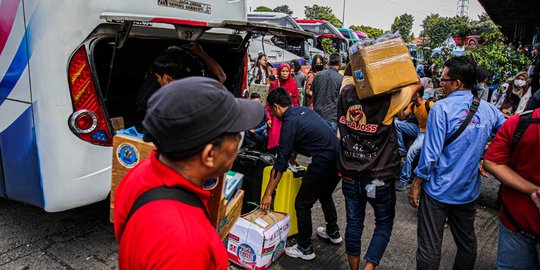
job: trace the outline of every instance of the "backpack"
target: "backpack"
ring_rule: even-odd
[[[526,111],[520,114],[519,117],[519,122],[517,127],[514,133],[513,140],[512,138],[511,152],[513,153],[526,130],[531,123],[539,124],[540,122],[540,118],[532,118],[533,112],[535,111],[531,110],[530,111]]]

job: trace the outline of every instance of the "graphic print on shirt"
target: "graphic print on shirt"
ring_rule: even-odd
[[[371,124],[367,124],[367,117],[363,110],[361,105],[354,105],[349,107],[345,116],[342,116],[339,120],[341,124],[345,124],[349,128],[358,131],[366,132],[371,133],[376,133],[379,125]]]
[[[456,131],[466,119],[469,112],[469,105],[465,104],[454,105],[459,108],[455,109],[459,111],[458,115],[459,117],[458,122],[459,124],[455,126]],[[482,124],[480,118],[478,114],[475,114],[471,120],[468,126],[468,128],[484,128],[486,124]]]
[[[371,158],[376,157],[379,149],[371,140],[367,140],[360,137],[354,134],[347,134],[342,139],[342,143],[345,144],[342,148],[343,153],[346,157],[355,159],[362,158]]]

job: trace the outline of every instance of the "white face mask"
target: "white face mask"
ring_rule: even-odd
[[[526,81],[525,80],[521,80],[517,79],[515,81],[514,79],[514,84],[517,88],[521,88],[525,85]]]

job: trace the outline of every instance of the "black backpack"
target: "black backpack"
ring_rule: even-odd
[[[512,138],[511,152],[513,153],[526,130],[531,123],[539,124],[540,122],[540,118],[532,118],[533,112],[535,111],[531,110],[530,111],[526,111],[520,114],[519,117],[519,122],[517,127],[514,133],[513,140]]]

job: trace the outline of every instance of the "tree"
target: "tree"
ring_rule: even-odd
[[[289,7],[288,5],[283,5],[279,6],[273,9],[274,12],[278,12],[283,13],[290,15],[294,14],[293,13],[293,12]]]
[[[328,21],[338,28],[342,26],[341,23],[337,17],[332,13],[332,9],[330,7],[326,6],[320,6],[316,4],[312,5],[314,6],[305,6],[305,15],[307,19],[321,20],[325,20]]]
[[[273,12],[274,10],[268,7],[264,6],[260,6],[258,7],[253,11],[258,12]]]
[[[369,38],[375,38],[383,34],[385,32],[381,29],[380,29],[369,26],[359,25],[361,26],[351,25],[349,28],[352,30],[356,30],[364,32]]]
[[[400,34],[405,41],[405,42],[409,42],[411,37],[411,32],[414,20],[413,16],[409,14],[406,13],[399,16],[400,17],[395,17],[394,23],[392,24],[391,29],[392,32],[397,32],[398,30]]]
[[[447,17],[442,17],[438,14],[431,14],[424,19],[421,25],[424,28],[421,32],[420,36],[424,38],[428,41],[427,44],[429,47],[434,48],[440,46],[451,34],[451,30],[449,27],[449,21]]]

